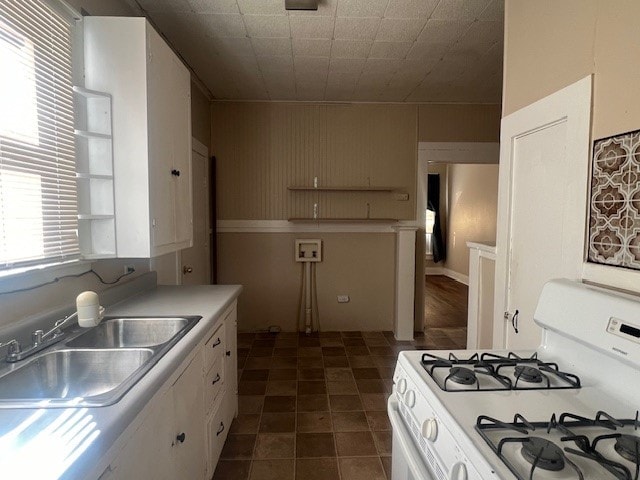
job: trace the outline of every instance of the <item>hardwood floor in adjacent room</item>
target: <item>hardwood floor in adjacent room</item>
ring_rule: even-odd
[[[425,279],[425,336],[440,348],[462,349],[466,348],[466,334],[468,302],[468,287],[463,284],[443,275],[427,275]]]

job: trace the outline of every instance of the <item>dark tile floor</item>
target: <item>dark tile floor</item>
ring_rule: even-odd
[[[392,378],[398,352],[409,349],[465,348],[455,339],[462,340],[462,332],[449,332],[444,329],[432,329],[426,337],[420,334],[414,342],[397,342],[391,332],[326,332],[309,335],[294,333],[266,334],[239,333],[238,338],[239,388],[239,416],[234,421],[213,478],[217,480],[390,480],[391,431],[386,412],[386,400],[392,388]]]

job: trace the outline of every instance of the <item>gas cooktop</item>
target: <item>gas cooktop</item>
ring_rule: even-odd
[[[491,448],[519,480],[535,478],[568,479],[601,479],[638,480],[640,473],[640,435],[637,411],[632,419],[618,419],[600,410],[593,419],[570,413],[554,414],[548,422],[530,422],[523,415],[517,414],[510,423],[486,416],[478,416],[476,429]]]
[[[422,354],[421,364],[441,390],[454,392],[475,390],[481,391],[553,389],[572,389],[581,387],[580,378],[576,375],[561,371],[557,363],[540,360],[537,353],[524,358],[512,352],[502,355],[489,352],[479,354],[475,353],[467,358],[459,358],[451,352],[446,359],[429,353]]]
[[[393,421],[393,479],[520,480],[640,480],[640,423],[636,415],[640,391],[640,298],[564,280],[556,280],[545,285],[534,315],[535,322],[542,328],[542,343],[534,350],[512,351],[405,351],[400,353],[394,374],[394,391],[388,403],[389,416]]]

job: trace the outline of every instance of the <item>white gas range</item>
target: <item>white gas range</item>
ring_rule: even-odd
[[[547,284],[542,292],[534,318],[543,329],[542,345],[535,351],[408,351],[400,353],[394,376],[394,389],[388,403],[388,410],[393,429],[392,480],[541,479],[639,479],[640,429],[637,412],[640,407],[640,299],[566,280],[555,280]]]

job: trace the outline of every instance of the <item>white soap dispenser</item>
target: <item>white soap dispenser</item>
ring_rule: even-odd
[[[103,318],[104,308],[100,304],[98,294],[92,291],[86,291],[79,294],[76,299],[76,306],[78,314],[78,325],[84,328],[88,328],[97,326]]]

